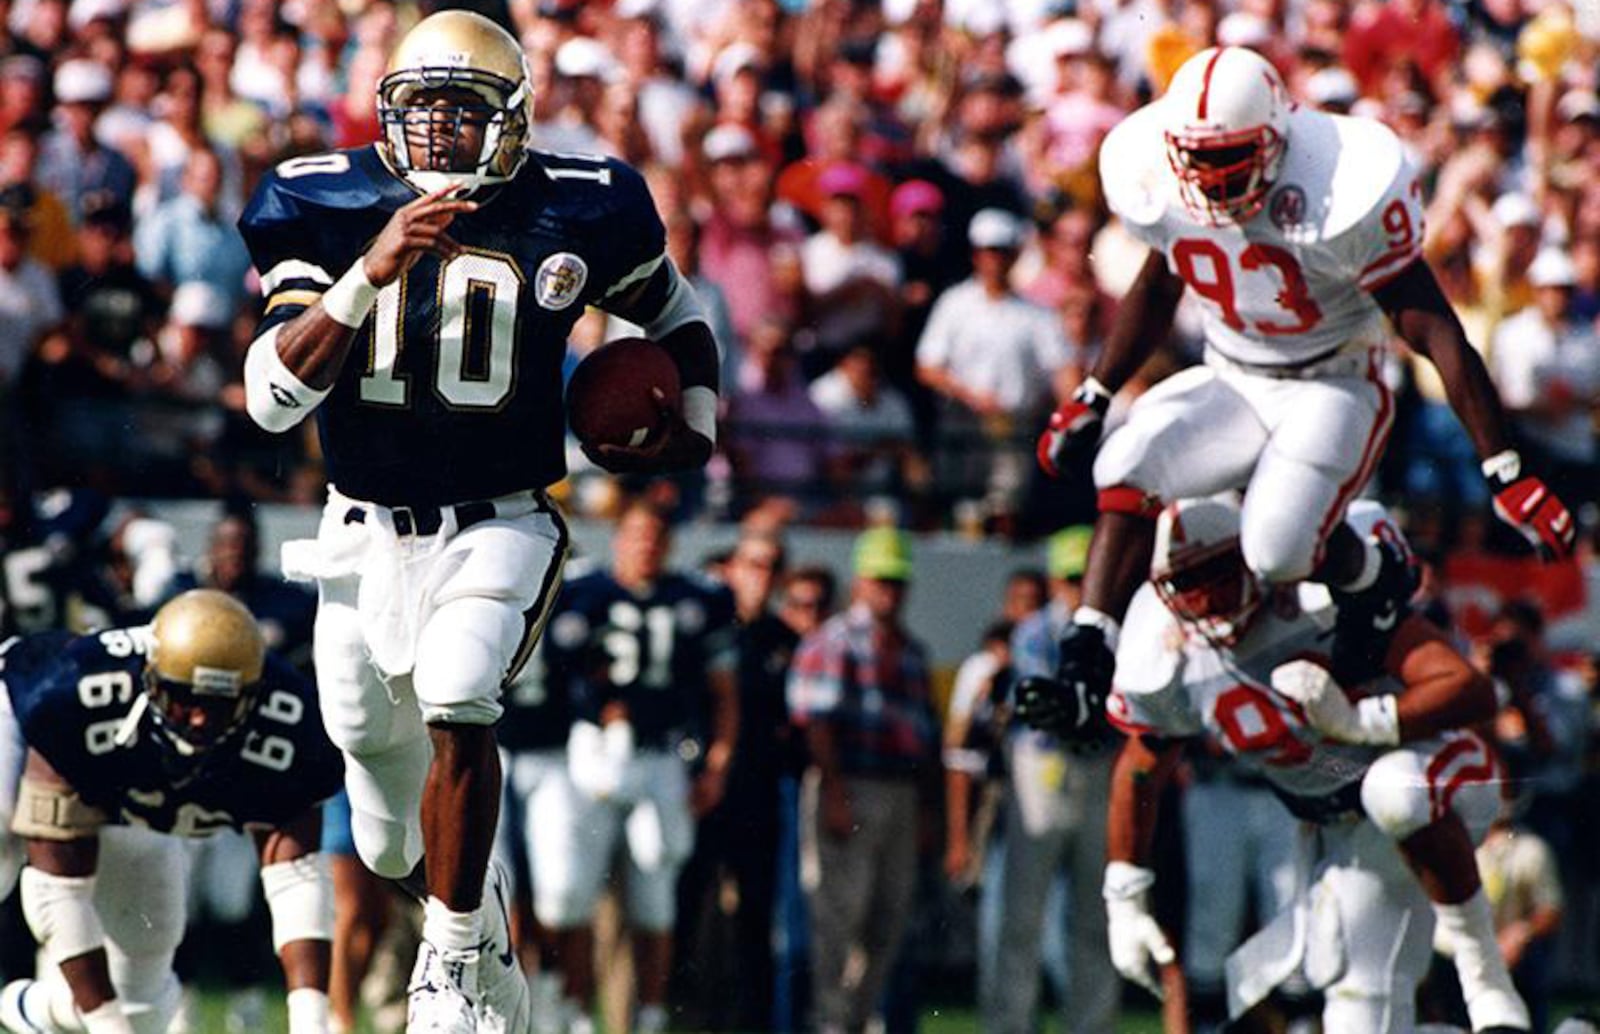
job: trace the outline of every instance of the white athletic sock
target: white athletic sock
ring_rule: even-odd
[[[1525,1029],[1531,1027],[1527,1009],[1515,990],[1497,942],[1490,907],[1481,887],[1472,897],[1457,905],[1434,904],[1434,909],[1444,937],[1451,949],[1473,1031],[1493,1026],[1506,1026]]]
[[[658,1003],[639,1006],[634,1029],[637,1034],[661,1034],[666,1031],[668,1018],[666,1008]]]
[[[422,937],[440,951],[448,953],[467,953],[480,947],[482,938],[481,908],[465,913],[453,911],[440,900],[430,895],[425,904]]]

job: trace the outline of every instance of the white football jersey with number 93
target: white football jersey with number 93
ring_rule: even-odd
[[[1133,236],[1163,254],[1171,271],[1182,278],[1201,303],[1207,345],[1226,360],[1253,367],[1303,367],[1344,350],[1381,344],[1385,336],[1382,312],[1369,295],[1420,256],[1423,237],[1423,197],[1418,177],[1395,134],[1379,122],[1298,108],[1291,113],[1283,168],[1259,212],[1241,224],[1209,225],[1185,207],[1167,157],[1161,100],[1131,114],[1105,139],[1099,168],[1108,204]]]

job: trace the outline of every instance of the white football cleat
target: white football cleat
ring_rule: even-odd
[[[479,955],[477,951],[446,954],[424,939],[420,946],[407,991],[408,1000],[406,1034],[477,1034],[477,1008],[465,988],[477,988]]]
[[[512,880],[499,861],[491,861],[483,893],[482,916],[486,940],[480,951],[480,961],[478,969],[479,1034],[530,1034],[532,1027],[532,1006],[528,980],[521,967],[510,932],[510,911],[512,899]]]

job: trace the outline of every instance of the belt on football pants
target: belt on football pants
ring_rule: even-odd
[[[450,511],[455,515],[458,531],[499,516],[496,502],[491,500],[477,500],[440,507],[422,507],[402,506],[388,507],[397,536],[405,537],[436,534],[442,526],[445,511]],[[344,516],[344,524],[363,523],[368,519],[366,509],[352,505]],[[542,493],[535,492],[531,495],[542,510],[546,506]]]

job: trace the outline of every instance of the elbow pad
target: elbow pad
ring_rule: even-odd
[[[668,284],[666,296],[658,313],[642,327],[646,336],[655,341],[659,341],[667,334],[691,322],[709,323],[693,287],[685,280],[669,258],[665,263]],[[716,345],[720,351],[722,347],[720,342]]]
[[[317,390],[307,386],[283,364],[276,347],[281,324],[272,328],[253,341],[248,350],[244,366],[244,378],[248,411],[252,419],[265,430],[272,433],[282,433],[297,425],[328,396],[332,388]]]
[[[289,943],[299,940],[333,940],[334,909],[330,858],[324,853],[313,852],[294,859],[262,866],[260,877],[272,921],[274,951],[279,952]]]
[[[51,874],[30,866],[23,870],[20,883],[24,916],[31,931],[40,944],[47,959],[55,965],[104,947],[104,932],[94,905],[95,876],[69,877]]]

